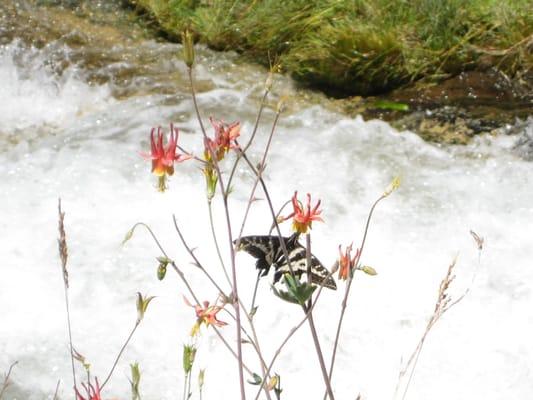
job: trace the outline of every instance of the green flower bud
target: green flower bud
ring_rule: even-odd
[[[182,34],[183,57],[187,67],[191,68],[193,66],[195,57],[194,46],[194,42],[192,33],[189,30],[185,30]]]

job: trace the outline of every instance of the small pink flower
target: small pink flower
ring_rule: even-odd
[[[176,150],[179,131],[170,124],[170,135],[168,143],[166,147],[163,144],[164,133],[161,127],[157,127],[157,140],[154,135],[156,128],[152,128],[150,137],[151,141],[151,151],[149,154],[145,153],[140,153],[146,160],[152,160],[152,172],[157,176],[174,175],[174,162],[182,162],[191,158],[192,156],[185,154],[177,154]]]
[[[292,217],[293,219],[293,228],[296,232],[301,233],[306,233],[308,229],[312,229],[312,221],[319,221],[324,222],[320,215],[322,211],[318,209],[322,201],[318,201],[313,209],[311,209],[311,196],[308,192],[307,197],[307,204],[305,209],[302,204],[297,198],[297,192],[296,190],[292,198],[293,212],[288,216],[283,218],[284,221]]]

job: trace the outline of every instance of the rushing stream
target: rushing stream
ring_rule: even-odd
[[[69,250],[70,294],[74,345],[90,361],[92,374],[104,378],[136,319],[136,291],[157,296],[104,392],[104,399],[129,398],[129,363],[138,361],[143,373],[141,388],[144,399],[180,399],[183,387],[182,350],[194,321],[194,312],[181,300],[186,290],[171,270],[163,282],[156,280],[158,250],[146,232],[141,229],[122,247],[124,235],[137,220],[149,224],[204,298],[213,302],[217,294],[196,271],[175,232],[172,220],[173,213],[200,259],[223,281],[209,231],[203,176],[194,161],[179,164],[165,194],[156,192],[149,165],[138,154],[149,149],[148,135],[152,126],[174,123],[180,128],[180,144],[199,155],[203,145],[188,90],[185,67],[180,58],[180,46],[142,39],[118,40],[111,44],[78,30],[70,30],[35,47],[17,32],[0,45],[0,233],[2,238],[0,276],[0,372],[18,360],[5,399],[52,399],[57,380],[61,379],[60,398],[71,398],[71,377],[62,279],[57,249],[57,198],[62,198]],[[338,399],[392,399],[399,372],[423,333],[434,307],[439,284],[453,258],[458,256],[451,296],[458,298],[469,288],[468,295],[439,321],[427,338],[407,399],[533,399],[533,165],[513,153],[514,136],[478,137],[467,147],[441,147],[424,142],[412,132],[397,132],[384,122],[343,118],[324,97],[294,89],[289,79],[278,77],[250,156],[258,163],[273,120],[278,96],[287,95],[288,105],[275,135],[265,176],[274,204],[279,207],[297,190],[322,200],[324,223],[313,224],[313,252],[329,267],[338,255],[338,244],[359,243],[370,206],[397,174],[402,177],[402,187],[376,208],[362,262],[378,270],[377,277],[357,274],[349,303],[334,380]],[[244,138],[251,133],[262,93],[265,70],[238,62],[235,56],[200,49],[195,73],[205,124],[209,115],[229,121],[241,120]],[[284,399],[322,399],[323,383],[307,325],[294,336],[273,369],[280,374]],[[202,329],[196,365],[207,368],[204,399],[236,399],[238,391],[236,363],[211,330]],[[275,298],[264,279],[258,293],[257,329],[267,360],[301,316],[301,309]],[[345,284],[340,283],[338,291],[324,293],[315,314],[325,355],[329,359]],[[243,163],[230,201],[235,229],[239,228],[253,178]],[[252,257],[238,254],[239,288],[246,304],[250,304],[256,274]],[[271,221],[265,201],[255,203],[244,234],[266,234]],[[215,218],[221,240],[225,245],[223,211],[217,204]],[[486,239],[480,256],[469,229]],[[234,344],[234,324],[222,329],[230,343]],[[252,351],[245,346],[245,355],[260,373]],[[247,384],[248,396],[253,399],[257,387]],[[533,136],[531,121],[525,128]],[[281,225],[286,235],[290,226]]]

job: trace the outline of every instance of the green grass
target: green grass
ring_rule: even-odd
[[[511,76],[529,71],[533,63],[531,51],[533,36],[533,8],[529,0],[355,0],[348,1],[332,0],[203,0],[135,0],[136,4],[149,12],[155,19],[163,31],[176,39],[185,27],[190,27],[201,42],[216,50],[234,50],[265,66],[279,61],[283,69],[301,81],[337,94],[373,94],[382,93],[420,79],[431,81],[440,80],[465,70],[498,67]]]

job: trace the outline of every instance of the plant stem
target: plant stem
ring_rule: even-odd
[[[198,306],[200,302],[192,288],[186,278],[182,271],[178,268],[174,261],[172,261],[171,265],[182,281],[185,285],[189,293],[193,298]],[[132,231],[138,226],[144,227],[149,233],[154,241],[156,245],[164,256],[168,259],[170,259],[154,233],[150,227],[146,224],[142,222],[137,222],[132,229]],[[236,359],[238,356],[217,328],[213,326],[215,332],[224,345]],[[243,367],[246,372],[252,377],[253,373],[243,362]],[[193,251],[187,247],[190,253]],[[173,216],[173,217],[175,221],[175,217]]]
[[[53,397],[53,399],[51,400],[56,400],[58,395],[59,385],[60,387],[61,380],[58,380]],[[1,400],[1,396],[0,394],[0,398]]]
[[[18,361],[15,361],[15,362],[11,364],[6,374],[3,382],[2,387],[0,391],[0,400],[1,400],[5,391],[9,384],[9,378],[11,374],[12,370],[18,363]]]
[[[118,354],[111,369],[106,378],[100,387],[102,390],[111,377],[117,364],[125,349],[129,343],[133,335],[140,324],[140,320],[137,320],[127,339],[126,340]]]
[[[241,151],[245,153],[251,145],[256,135],[259,123],[266,101],[269,91],[270,90],[266,89],[263,95],[262,101],[261,101],[258,113],[252,133],[247,143]],[[240,153],[236,159],[232,167],[228,181],[228,187],[230,187],[237,167],[241,157]]]
[[[187,394],[187,384],[188,378],[187,380],[188,374],[189,373],[185,373],[184,380],[183,394],[182,399],[185,400],[187,399],[186,392]]]
[[[261,386],[258,391],[256,395],[255,400],[259,400],[259,396],[267,378],[270,373],[275,361],[280,354],[282,350],[289,340],[297,331],[307,320],[309,315],[309,311],[313,310],[317,302],[324,287],[324,283],[331,277],[332,273],[331,271],[323,281],[319,287],[319,289],[311,306],[308,310],[304,318],[296,325],[291,329],[276,351],[268,367],[266,372],[263,376]]]
[[[73,351],[73,346],[71,326],[70,316],[69,303],[68,288],[65,284],[64,288],[65,300],[67,318],[67,322],[69,339],[69,344],[71,360],[71,364],[74,389],[77,386],[74,362]]]
[[[232,290],[234,299],[233,304],[236,313],[237,325],[237,352],[240,390],[241,392],[241,400],[245,400],[244,376],[243,371],[242,349],[241,336],[241,320],[236,273],[235,257],[235,253],[233,245],[231,224],[229,212],[227,193],[217,159],[216,155],[212,147],[208,146],[208,150],[217,173],[220,189],[223,200],[227,226],[229,243],[231,256],[232,279]],[[192,75],[192,68],[188,67],[188,71],[193,101],[197,117],[205,140],[207,140],[207,136],[197,104],[194,88],[194,83]]]
[[[323,355],[320,345],[314,322],[311,306],[311,298],[307,306],[302,306],[304,313],[307,313],[308,317],[308,321],[319,362],[327,392],[330,398],[330,400],[334,400],[333,389],[332,391],[330,379],[327,372]],[[306,252],[307,272],[307,276],[308,284],[311,284],[311,242],[310,235],[308,232],[306,235]]]
[[[349,275],[349,279],[346,286],[345,295],[342,302],[340,315],[335,338],[328,377],[330,382],[332,381],[332,377],[336,355],[337,350],[340,338],[340,334],[343,321],[347,305],[348,298],[350,291],[354,275],[352,271]],[[368,232],[369,226],[374,210],[378,203],[386,197],[384,194],[375,201],[370,210],[367,219],[358,257],[355,261],[354,265],[357,266],[361,257],[365,244]],[[326,398],[326,394],[324,394],[324,399]]]
[[[225,295],[225,293],[222,289],[216,282],[209,273],[203,266],[202,264],[196,256],[193,251],[187,243],[184,236],[179,228],[175,215],[173,215],[173,220],[175,228],[182,243],[191,257],[194,261],[196,266],[205,274],[209,281],[213,284],[220,294]]]
[[[216,249],[217,255],[225,276],[229,285],[231,286],[231,282],[222,257],[220,248],[218,242],[215,230],[212,209],[212,203],[209,199],[208,201],[208,205],[209,219],[212,237]]]
[[[69,341],[69,347],[70,353],[73,382],[74,395],[76,400],[76,385],[77,387],[73,350],[73,345],[71,324],[68,291],[69,285],[67,265],[68,259],[68,249],[66,239],[66,233],[64,227],[64,220],[65,214],[62,210],[61,205],[61,199],[58,199],[58,206],[59,222],[58,226],[59,230],[59,240],[58,238],[59,251],[63,275],[64,293],[67,318],[67,322]]]

